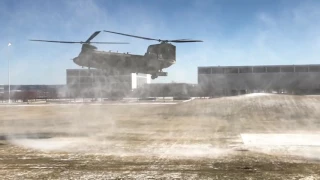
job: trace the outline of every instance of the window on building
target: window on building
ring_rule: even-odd
[[[211,68],[198,68],[198,74],[211,74]]]
[[[238,68],[225,68],[223,69],[224,73],[228,74],[231,73],[238,73]]]
[[[80,79],[80,83],[85,84],[91,84],[93,82],[92,78],[88,77],[81,77]]]
[[[285,66],[281,67],[281,72],[294,72],[294,67],[292,66]]]
[[[253,72],[256,73],[265,73],[266,72],[266,68],[264,67],[253,67]]]
[[[252,67],[242,67],[240,68],[239,69],[239,73],[252,73]]]
[[[67,76],[78,76],[79,75],[79,71],[77,70],[67,70]]]
[[[280,67],[278,66],[269,66],[271,67],[266,67],[266,71],[269,72],[280,72]]]
[[[67,84],[75,84],[79,83],[79,78],[76,76],[72,77],[67,77]]]
[[[295,66],[295,72],[308,72],[308,66]]]
[[[212,68],[212,74],[222,74],[223,72],[223,68],[217,67],[216,68]]]
[[[309,72],[320,72],[320,66],[309,66]]]

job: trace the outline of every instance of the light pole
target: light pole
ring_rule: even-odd
[[[10,81],[10,55],[9,48],[8,51],[8,103],[11,103],[11,99],[10,98],[11,94],[10,90],[11,92]],[[11,43],[8,43],[8,48],[11,46]]]

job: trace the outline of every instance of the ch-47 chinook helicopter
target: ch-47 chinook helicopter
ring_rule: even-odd
[[[163,72],[162,70],[169,67],[176,62],[176,47],[169,42],[178,43],[201,42],[203,41],[199,40],[182,39],[172,40],[166,40],[156,39],[132,35],[109,31],[103,31],[105,32],[137,38],[148,40],[154,40],[160,42],[160,44],[154,44],[149,46],[146,53],[143,55],[137,55],[126,53],[110,52],[102,51],[98,51],[96,47],[90,44],[128,44],[121,42],[92,42],[90,41],[102,31],[97,31],[92,34],[85,42],[65,41],[37,40],[30,40],[33,41],[49,42],[60,43],[78,43],[82,44],[82,48],[80,53],[77,57],[73,58],[74,63],[78,65],[83,67],[94,68],[102,70],[108,75],[137,73],[150,74],[153,80],[159,76],[167,76],[167,72]]]

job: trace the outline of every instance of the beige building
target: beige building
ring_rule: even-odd
[[[144,74],[138,74],[132,73],[134,74],[120,75],[112,76],[104,74],[103,71],[95,69],[67,69],[66,74],[67,72],[67,81],[68,97],[90,97],[101,98],[116,97],[121,96],[121,97],[129,95],[131,91],[140,87],[145,84],[150,83],[151,79],[150,75]]]
[[[320,65],[278,65],[273,66],[232,66],[198,67],[198,85],[204,95],[212,96],[221,95],[231,95],[242,94],[250,92],[277,92],[282,93],[305,94],[315,94],[320,92]]]

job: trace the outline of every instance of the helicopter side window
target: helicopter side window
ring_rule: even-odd
[[[153,45],[151,45],[148,47],[147,54],[150,55],[157,55],[158,54],[157,49],[157,47]]]
[[[159,47],[158,50],[158,58],[162,58],[160,59],[166,58],[164,59],[168,58],[168,53],[170,53],[169,49],[171,48],[169,48],[164,45],[163,45]]]

